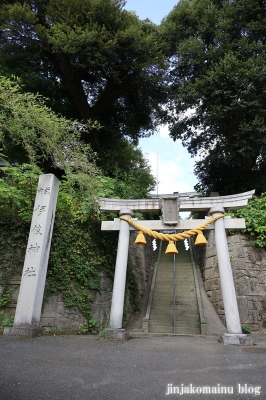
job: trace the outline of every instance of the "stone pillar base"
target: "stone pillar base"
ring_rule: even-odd
[[[3,335],[21,336],[33,338],[34,337],[39,336],[44,333],[44,330],[40,328],[36,328],[16,327],[5,327],[4,330]]]
[[[121,329],[117,328],[118,329],[109,329],[108,331],[109,339],[113,340],[124,341],[128,339],[129,337],[129,331],[128,333],[125,329]]]
[[[245,334],[236,334],[224,333],[224,334],[220,336],[220,341],[225,345],[241,345],[252,346],[253,344],[253,339],[249,336]]]

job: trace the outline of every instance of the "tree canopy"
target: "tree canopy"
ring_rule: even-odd
[[[70,193],[75,199],[76,208],[84,208],[80,203],[91,204],[89,208],[93,209],[93,204],[96,196],[111,197],[146,197],[148,191],[153,188],[155,181],[151,173],[149,165],[138,148],[125,139],[123,141],[124,157],[122,161],[127,165],[121,170],[118,165],[113,164],[113,177],[107,176],[96,165],[96,156],[89,145],[84,143],[81,139],[82,131],[86,129],[92,129],[92,126],[85,126],[76,121],[66,119],[57,115],[45,105],[43,97],[23,92],[18,80],[0,76],[0,160],[6,160],[11,167],[2,168],[6,175],[0,181],[1,185],[0,196],[0,215],[2,207],[7,213],[8,205],[6,201],[9,196],[12,201],[13,195],[21,201],[25,202],[27,189],[20,182],[27,181],[26,174],[29,178],[33,173],[35,182],[38,174],[53,172],[65,181],[61,186],[64,193]]]
[[[266,128],[266,10],[264,1],[256,0],[213,1],[209,0],[181,0],[163,22],[161,28],[161,33],[165,41],[165,51],[171,63],[169,78],[171,88],[172,108],[171,137],[175,140],[180,138],[193,156],[201,154],[201,160],[196,163],[196,174],[200,182],[197,188],[206,191],[217,191],[221,194],[234,193],[256,188],[258,193],[266,190],[266,142],[265,138]]]
[[[163,77],[165,72],[164,58],[158,38],[156,25],[148,21],[140,21],[134,14],[123,9],[125,2],[121,0],[55,0],[33,1],[25,0],[11,1],[1,0],[0,5],[0,53],[5,69],[21,78],[27,90],[35,93],[39,93],[50,99],[49,104],[55,112],[60,113],[70,118],[76,118],[84,122],[90,119],[98,121],[102,127],[101,131],[93,130],[84,133],[83,138],[100,155],[111,149],[118,138],[126,137],[136,143],[140,137],[150,134],[165,117],[163,106],[167,99],[167,94]]]

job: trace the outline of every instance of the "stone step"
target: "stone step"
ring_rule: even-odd
[[[199,326],[199,328],[187,327],[176,327],[175,333],[178,334],[186,334],[199,335],[201,334],[201,330]]]
[[[187,288],[180,288],[176,287],[175,290],[175,296],[182,299],[184,297],[193,297],[193,295],[196,296],[196,290],[189,287]],[[173,288],[171,287],[159,287],[154,290],[154,298],[161,295],[165,296],[166,295],[172,296],[173,294]]]
[[[175,282],[175,286],[177,289],[178,287],[180,291],[182,289],[185,290],[195,288],[195,284],[194,280],[188,280],[190,281],[183,280],[185,281],[177,281]],[[162,288],[167,289],[172,289],[173,287],[173,282],[172,280],[170,281],[157,281],[155,285],[155,290]]]
[[[149,321],[149,328],[152,327],[156,326],[171,327],[169,328],[173,327],[173,323],[172,320],[162,320],[154,319]]]
[[[197,298],[195,289],[191,289],[186,291],[182,290],[177,290],[176,288],[175,295],[176,300],[181,300],[185,298]],[[173,296],[173,292],[172,287],[171,289],[165,290],[160,290],[156,289],[153,294],[153,298],[157,297],[158,296],[167,297],[171,297]]]
[[[189,321],[200,322],[200,318],[199,314],[191,315],[180,315],[177,311],[175,317],[176,321]]]
[[[196,291],[194,283],[192,283],[188,285],[180,285],[176,284],[175,291],[176,295],[179,296],[183,296],[183,294],[187,294],[196,293]],[[154,290],[154,294],[157,293],[167,293],[172,294],[173,292],[173,286],[171,285],[167,285],[164,284],[160,285],[156,285],[155,289]]]
[[[157,272],[157,276],[156,277],[157,279],[161,278],[165,278],[172,279],[174,274],[173,271],[174,270],[161,270]],[[192,269],[186,269],[188,270],[176,271],[175,276],[181,277],[185,277],[187,278],[195,276],[193,274],[193,273]]]
[[[201,333],[200,328],[178,327],[176,327],[175,334],[192,335],[200,335]],[[152,333],[163,333],[174,334],[174,329],[173,327],[159,326],[152,326],[154,327],[149,327],[149,332]]]
[[[175,309],[175,315],[179,320],[183,319],[186,320],[188,316],[188,318],[193,320],[192,316],[197,317],[199,316],[199,310],[195,308],[196,309],[190,308],[188,311],[187,308],[185,310],[181,310]],[[173,309],[168,307],[169,308],[163,309],[155,309],[151,310],[150,314],[150,318],[153,319],[160,318],[164,319],[164,315],[167,320],[167,316],[173,316]]]
[[[166,333],[173,334],[174,332],[174,331],[173,327],[161,326],[156,326],[150,327],[149,325],[149,332],[152,333]]]
[[[174,264],[177,266],[175,267],[182,266],[183,263],[186,263],[184,264],[191,262],[191,258],[186,256],[182,257],[183,256],[179,256],[174,263],[174,261],[172,258],[171,260],[165,259],[160,258],[162,259],[160,261],[162,265],[166,265],[173,266]]]
[[[192,290],[182,293],[180,291],[176,290],[175,294],[175,298],[176,302],[182,302],[188,300],[193,300],[196,302],[197,302],[197,298],[196,291],[194,290]],[[167,299],[172,299],[173,297],[173,292],[172,290],[164,291],[158,290],[153,294],[153,298],[155,302],[156,301],[159,299],[163,300],[164,298],[167,302]]]
[[[196,315],[179,315],[177,312],[175,316],[176,321],[187,321],[200,322],[200,318],[198,314]],[[166,314],[165,313],[160,315],[160,320],[163,321],[173,321],[173,312]],[[152,321],[157,319],[157,313],[156,315],[150,314],[150,318],[149,321]]]
[[[198,315],[199,311],[198,312],[198,307],[194,305],[186,305],[182,306],[180,305],[181,306],[176,306],[175,311],[180,315]],[[171,311],[172,309],[172,305],[170,304],[165,305],[163,304],[155,304],[151,309],[151,314],[154,314],[159,313],[157,314],[162,314],[168,311],[169,310]]]
[[[187,275],[183,275],[181,276],[176,276],[176,284],[180,283],[182,285],[185,283],[194,285],[194,277],[192,274],[191,276]],[[155,281],[155,286],[159,286],[163,284],[170,284],[172,287],[173,281],[173,276],[168,276],[170,277],[164,276],[157,276],[156,283]]]
[[[188,322],[190,322],[194,324],[200,324],[200,319],[199,315],[189,315],[183,316],[177,315],[175,316],[176,326],[180,325],[181,326],[185,325]],[[158,316],[156,315],[152,316],[151,314],[149,321],[149,325],[151,322],[153,326],[154,325],[153,321],[158,321],[160,322],[156,324],[159,325],[169,325],[173,324],[173,315],[167,315],[167,319],[166,316],[163,320],[162,316]]]
[[[200,322],[196,321],[187,321],[179,320],[177,321],[176,322],[176,328],[187,328],[185,327],[192,328],[196,328],[200,329]],[[172,320],[167,320],[153,319],[149,321],[149,327],[158,326],[167,326],[172,327],[174,326],[174,322],[172,318]]]
[[[173,277],[173,271],[165,271],[161,270],[160,273],[158,270],[157,274],[156,279],[165,278],[172,279]],[[188,269],[187,271],[176,271],[175,277],[176,276],[180,277],[184,277],[189,278],[194,277],[192,269]]]
[[[176,267],[176,273],[183,272],[187,272],[191,270],[192,272],[192,268],[191,263],[190,264],[181,268]],[[162,266],[161,268],[160,266],[160,271],[158,271],[159,275],[162,270],[165,273],[173,273],[174,268],[172,267],[174,266]]]

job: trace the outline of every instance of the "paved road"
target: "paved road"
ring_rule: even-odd
[[[234,400],[243,399],[247,400],[256,398],[262,400],[266,400],[266,335],[253,335],[256,346],[251,347],[225,346],[217,342],[217,338],[211,337],[206,338],[179,336],[153,336],[131,339],[126,342],[100,341],[95,336],[43,336],[33,339],[29,339],[6,336],[0,337],[0,400],[122,400],[193,399],[200,400],[215,399]],[[211,394],[207,392],[216,390],[217,394]]]

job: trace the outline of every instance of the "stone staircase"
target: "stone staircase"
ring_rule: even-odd
[[[190,251],[185,250],[184,242],[177,242],[178,253],[176,256],[176,278],[175,301],[175,334],[192,334],[201,335],[200,321],[197,298],[192,264],[190,256]],[[157,271],[151,308],[148,329],[150,333],[163,333],[174,334],[174,329],[173,291],[173,262],[174,256],[165,254],[165,252],[168,242],[162,242],[162,249]]]

